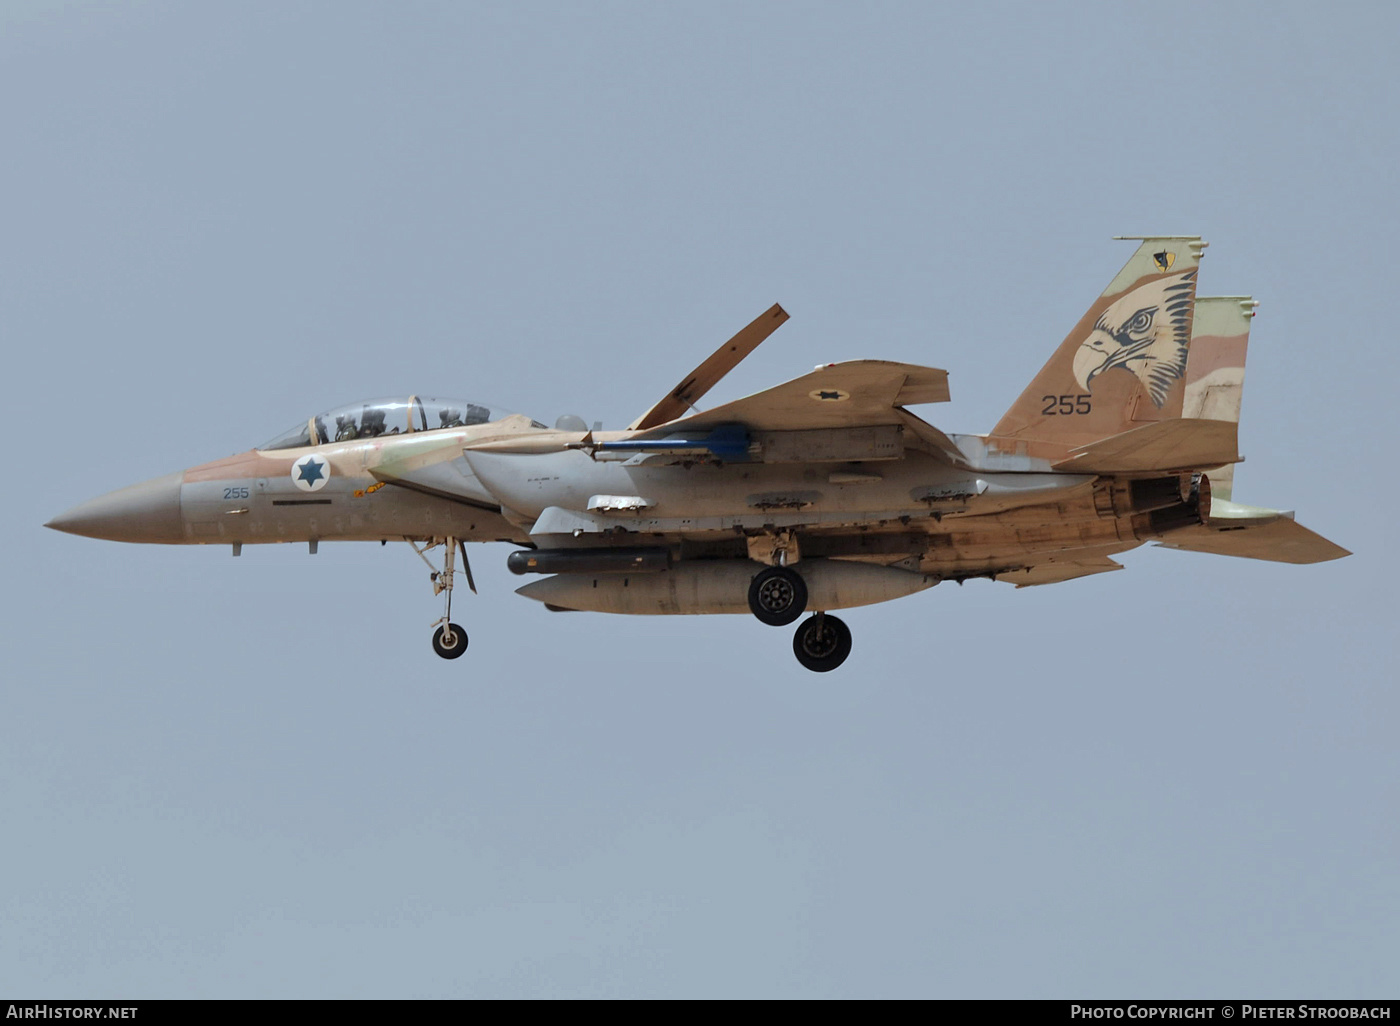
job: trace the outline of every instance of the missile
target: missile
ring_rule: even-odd
[[[708,456],[728,462],[747,462],[750,458],[751,437],[743,425],[720,425],[694,435],[676,431],[659,438],[637,439],[634,432],[583,433],[556,431],[527,434],[469,444],[467,448],[474,452],[514,455],[534,455],[577,450],[593,454],[604,453],[647,455],[683,455]]]
[[[632,452],[642,454],[687,454],[708,455],[729,462],[746,462],[749,458],[750,435],[742,425],[719,425],[709,431],[695,436],[680,432],[671,434],[659,439],[624,439],[612,441],[599,441],[593,446],[596,451]]]

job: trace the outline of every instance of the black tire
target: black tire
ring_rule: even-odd
[[[808,597],[806,584],[802,577],[791,569],[779,567],[769,567],[755,575],[751,582],[748,593],[748,604],[755,617],[765,624],[773,626],[784,626],[795,622],[805,610]]]
[[[459,657],[466,651],[469,642],[466,632],[458,625],[453,622],[447,625],[439,627],[433,636],[432,643],[434,651],[441,657],[445,659],[454,659]]]
[[[849,655],[852,647],[852,633],[842,620],[827,614],[817,614],[800,625],[794,635],[793,648],[798,661],[806,668],[815,672],[827,672],[840,666]]]

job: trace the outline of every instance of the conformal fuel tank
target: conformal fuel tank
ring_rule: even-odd
[[[534,581],[518,589],[516,593],[558,609],[633,614],[691,614],[750,613],[747,598],[750,581],[764,566],[749,560],[688,561],[665,571],[642,573],[563,574]],[[790,567],[803,577],[808,589],[808,611],[828,611],[882,602],[918,592],[939,583],[939,576],[872,564],[830,559],[804,560]]]

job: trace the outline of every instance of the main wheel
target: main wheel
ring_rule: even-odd
[[[450,623],[444,626],[439,627],[433,636],[432,643],[435,652],[444,659],[454,659],[462,655],[468,647],[468,635],[458,624]]]
[[[763,623],[774,626],[784,626],[797,620],[805,610],[808,596],[805,582],[801,576],[791,569],[780,567],[769,567],[755,575],[749,587],[748,604],[754,615]]]
[[[808,669],[817,672],[827,672],[840,666],[850,654],[852,643],[851,631],[843,621],[829,614],[819,613],[801,624],[794,635],[793,645],[794,653],[801,664]]]

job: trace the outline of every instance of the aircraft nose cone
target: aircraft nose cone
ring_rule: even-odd
[[[176,543],[185,541],[181,505],[181,487],[185,472],[178,472],[116,490],[78,505],[46,523],[46,527],[78,535],[115,541],[158,543]]]

